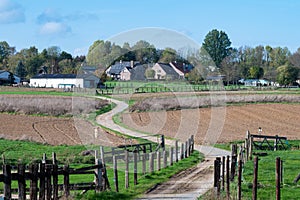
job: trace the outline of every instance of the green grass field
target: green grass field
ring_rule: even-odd
[[[72,192],[72,195],[79,199],[131,199],[143,193],[154,185],[165,181],[173,175],[183,170],[191,167],[201,161],[203,157],[201,156],[199,152],[194,152],[190,157],[160,171],[143,175],[141,172],[142,165],[140,161],[138,164],[138,185],[134,186],[133,183],[133,167],[131,162],[130,167],[130,188],[125,190],[125,182],[124,163],[119,161],[118,175],[119,177],[119,193],[115,192],[113,171],[112,167],[112,163],[107,163],[107,170],[109,181],[111,186],[111,190],[103,193],[97,194],[93,191],[89,191],[86,195],[81,195],[77,192]],[[92,155],[88,156],[82,156],[81,153],[87,148],[84,146],[68,146],[64,145],[58,146],[45,145],[33,142],[19,141],[13,141],[1,139],[0,142],[0,150],[2,157],[5,157],[5,163],[10,164],[15,166],[19,163],[23,163],[28,164],[34,162],[41,162],[43,154],[44,152],[51,161],[52,152],[56,153],[59,166],[63,166],[64,164],[68,164],[73,168],[78,168],[86,166],[90,166],[94,164],[94,158]],[[94,182],[94,175],[70,175],[70,183]],[[17,188],[17,181],[12,181],[12,188]],[[59,183],[63,183],[63,176],[59,176]],[[3,183],[0,183],[0,192],[3,191]],[[109,147],[105,147],[105,152],[111,149]],[[100,147],[89,146],[95,149]],[[27,181],[27,185],[29,185],[29,181]]]
[[[276,157],[280,157],[283,162],[283,180],[281,190],[281,199],[299,199],[300,193],[299,186],[300,188],[300,183],[294,183],[293,181],[300,172],[300,147],[300,140],[293,140],[288,142],[289,146],[289,150],[275,151],[266,151],[256,150],[253,152],[266,152],[268,156],[259,156],[258,177],[258,199],[264,199],[268,200],[275,199],[276,190],[275,185],[275,169]],[[253,171],[253,161],[247,161],[244,166],[243,170],[242,183],[242,199],[252,199],[252,193]],[[237,192],[237,176],[234,181],[231,185],[231,195],[236,198]],[[243,143],[240,141],[227,144],[216,144],[215,146],[223,149],[230,150],[230,145],[234,143],[239,144]],[[225,193],[222,194],[225,200]],[[206,197],[210,196],[208,193]]]

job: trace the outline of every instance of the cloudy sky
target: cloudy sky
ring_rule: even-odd
[[[100,39],[105,40],[125,31],[146,27],[156,27],[164,29],[173,30],[185,35],[201,45],[205,36],[212,29],[224,30],[231,40],[234,47],[247,46],[266,45],[288,47],[293,53],[300,45],[299,29],[300,9],[300,1],[296,0],[247,0],[243,1],[237,0],[218,1],[196,0],[179,1],[173,0],[94,0],[81,1],[45,0],[40,1],[34,0],[0,0],[0,41],[7,41],[10,46],[15,46],[18,51],[35,45],[40,51],[51,46],[57,46],[73,55],[81,55],[86,54],[89,46],[96,40]]]

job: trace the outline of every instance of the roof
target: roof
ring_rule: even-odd
[[[109,72],[108,70],[108,74],[120,74],[124,69],[125,68],[130,68],[134,67],[140,63],[137,61],[122,61],[120,62],[115,62],[115,64],[111,66]]]
[[[136,65],[135,68],[131,69],[131,78],[129,79],[134,80],[146,80],[145,71],[147,70],[148,66],[148,64],[138,64],[140,65]]]
[[[178,76],[180,75],[168,64],[160,63],[158,63],[161,68],[165,71],[167,75]]]
[[[77,77],[77,75],[75,74],[40,74],[33,76],[32,79],[45,79],[43,78],[53,79],[57,78],[58,79],[63,78],[67,79],[65,78],[73,78],[73,79]]]
[[[206,80],[219,81],[223,80],[226,76],[224,75],[210,75],[212,76],[208,76],[207,75]]]
[[[131,67],[130,62],[123,62],[117,63],[117,62],[113,65],[112,65],[108,73],[111,74],[120,74],[122,70],[126,67],[130,67],[130,65]]]
[[[188,64],[181,62],[171,62],[171,64],[179,70],[184,73],[186,73],[190,72],[193,68],[194,67],[190,64]]]

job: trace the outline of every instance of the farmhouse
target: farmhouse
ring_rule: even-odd
[[[10,72],[5,70],[0,70],[0,85],[6,84],[10,84],[12,83],[16,84],[20,83],[20,78],[18,76],[12,75],[14,74]]]
[[[171,80],[180,79],[182,77],[181,74],[177,73],[174,69],[170,64],[160,63],[156,63],[152,68],[155,72],[154,80],[155,79]]]
[[[246,86],[255,86],[253,87],[260,86],[265,86],[270,85],[270,82],[268,80],[262,79],[246,79],[248,80],[244,80],[245,87]]]
[[[33,76],[30,80],[30,86],[33,87],[41,87],[62,88],[71,88],[75,87],[82,88],[96,88],[100,80],[98,77],[90,73],[86,74],[77,74],[79,75],[73,74],[39,74],[35,76]]]
[[[130,70],[136,65],[140,62],[134,61],[124,61],[120,60],[119,62],[115,62],[115,64],[111,66],[106,70],[106,74],[112,78],[114,80],[130,80],[130,76],[131,74]]]

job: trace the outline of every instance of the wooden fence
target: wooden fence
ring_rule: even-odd
[[[227,199],[238,199],[238,200],[242,199],[242,173],[245,162],[249,161],[249,160],[253,160],[253,171],[252,194],[252,199],[254,200],[258,199],[257,195],[258,181],[258,164],[259,160],[257,156],[253,159],[252,158],[253,138],[247,131],[246,138],[244,145],[239,145],[235,144],[231,145],[231,156],[224,157],[217,157],[214,162],[214,180],[215,194],[218,198],[223,190],[226,194]],[[275,163],[276,161],[276,171],[275,175],[276,185],[276,191],[275,191],[276,200],[280,200],[280,189],[282,185],[282,179],[283,181],[282,172],[283,168],[281,158],[277,157]],[[236,193],[236,197],[232,197],[230,189],[230,185],[234,180],[237,176],[237,191],[233,192]],[[278,139],[280,137],[274,136]]]
[[[102,164],[97,165],[93,165],[77,169],[70,168],[69,165],[65,165],[62,167],[58,166],[55,153],[51,155],[53,159],[52,162],[46,159],[46,155],[44,153],[43,159],[41,163],[34,163],[27,166],[23,164],[18,164],[17,168],[6,164],[3,165],[3,174],[0,174],[0,182],[4,183],[3,193],[4,199],[21,199],[19,200],[28,199],[34,200],[41,199],[58,199],[62,196],[69,198],[71,190],[80,190],[84,191],[91,190],[98,190],[100,187],[99,181],[94,181],[84,183],[70,184],[70,175],[78,174],[81,175],[91,174],[95,174],[95,170],[98,171],[104,169]],[[17,181],[18,188],[12,188],[12,181]],[[60,185],[58,181],[60,176],[62,176],[63,183]],[[28,188],[26,184],[26,180],[30,182],[30,183]],[[95,176],[95,180],[98,178]]]
[[[172,165],[176,162],[190,156],[194,150],[194,136],[192,135],[187,141],[180,144],[178,140],[174,141],[174,145],[169,147],[168,149],[164,148],[161,148],[156,151],[146,153],[142,151],[132,151],[130,152],[123,149],[116,150],[114,147],[112,151],[107,151],[105,152],[103,147],[100,148],[100,153],[97,158],[105,165],[110,165],[111,163],[114,173],[114,179],[115,189],[118,193],[119,189],[119,172],[124,170],[125,180],[125,188],[129,187],[129,182],[130,175],[132,176],[134,185],[138,185],[138,176],[142,176],[147,173],[151,173],[162,169]],[[112,163],[109,162],[112,160]]]
[[[118,150],[114,148],[110,151],[105,152],[103,147],[95,151],[95,164],[90,166],[84,167],[78,169],[70,168],[69,165],[58,166],[55,153],[52,154],[52,159],[50,160],[46,158],[46,154],[43,155],[43,160],[39,163],[34,163],[27,166],[23,164],[19,164],[15,167],[10,165],[4,164],[3,166],[3,172],[0,176],[0,182],[3,182],[3,195],[4,199],[18,199],[22,200],[27,199],[35,200],[40,199],[58,199],[62,197],[68,198],[70,195],[70,191],[79,190],[85,192],[89,190],[102,191],[110,188],[110,183],[109,183],[106,171],[106,165],[112,164],[114,173],[114,179],[115,189],[118,193],[119,189],[118,171],[123,170],[125,171],[125,187],[129,188],[129,182],[130,174],[133,174],[134,184],[138,184],[138,174],[143,174],[154,172],[155,170],[159,170],[190,156],[194,149],[194,138],[192,135],[186,142],[181,144],[181,148],[180,149],[178,140],[174,142],[174,147],[170,147],[169,150],[156,151],[148,153],[136,151],[130,152],[123,149]],[[83,183],[70,183],[70,175],[75,175],[83,175],[90,174],[94,175],[94,181]],[[17,181],[17,188],[12,188],[12,182]],[[29,181],[29,186],[25,183]],[[58,180],[62,180],[59,184]]]

